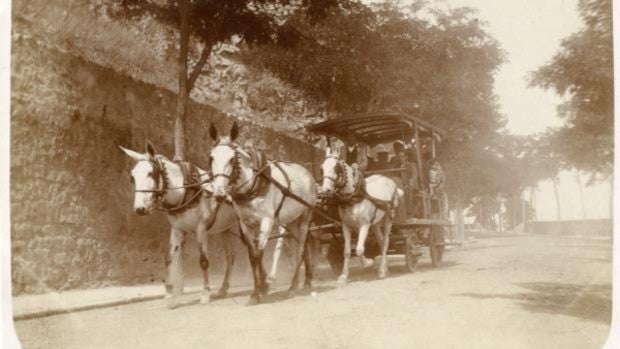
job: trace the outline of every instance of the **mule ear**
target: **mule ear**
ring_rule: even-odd
[[[217,130],[213,123],[210,123],[209,132],[210,136],[212,139],[212,140],[216,141],[218,138]]]
[[[236,141],[234,140],[238,137],[239,131],[239,127],[235,120],[230,131],[230,138],[231,142]]]
[[[146,152],[150,157],[154,157],[155,155],[155,151],[154,147],[150,141],[148,139],[146,142]]]
[[[145,159],[145,155],[134,151],[123,147],[119,145],[119,148],[127,155],[131,158],[136,161],[144,160]]]

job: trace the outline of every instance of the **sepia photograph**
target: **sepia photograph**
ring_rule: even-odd
[[[2,109],[7,124],[2,134],[3,201],[2,276],[2,347],[31,349],[106,348],[477,348],[613,348],[612,314],[614,217],[614,45],[612,0],[14,0],[0,4],[3,25]]]

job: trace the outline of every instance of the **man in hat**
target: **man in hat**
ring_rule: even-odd
[[[415,207],[409,207],[413,202],[415,191],[419,190],[418,175],[417,168],[408,155],[406,147],[401,141],[395,141],[392,146],[396,155],[392,160],[392,167],[402,169],[400,173],[396,174],[399,178],[405,193],[405,202],[407,206],[406,209],[409,214],[413,213]]]
[[[375,147],[375,151],[376,159],[369,164],[368,169],[370,171],[376,171],[383,170],[391,168],[392,164],[389,160],[389,150],[384,144],[380,144]]]
[[[428,179],[429,185],[430,195],[438,197],[440,200],[440,212],[442,217],[446,217],[448,212],[448,208],[447,195],[443,189],[446,181],[445,175],[439,163],[436,158],[432,158],[429,162],[429,168]]]

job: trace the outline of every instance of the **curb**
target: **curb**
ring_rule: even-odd
[[[29,312],[13,316],[13,321],[18,321],[34,319],[56,315],[72,313],[90,310],[129,304],[159,299],[163,299],[165,295],[149,295],[145,296],[138,296],[125,299],[96,303],[64,308],[50,309]]]

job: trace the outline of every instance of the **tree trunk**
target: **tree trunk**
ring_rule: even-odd
[[[188,63],[189,29],[189,0],[179,0],[178,4],[180,20],[180,44],[179,55],[177,63],[178,85],[175,126],[174,132],[175,140],[175,159],[180,160],[185,160],[185,154],[186,143],[185,132],[185,119],[189,94],[188,83]]]
[[[530,223],[531,221],[530,228],[530,232],[532,233],[536,232],[534,230],[534,222],[536,222],[536,218],[537,214],[536,212],[535,197],[535,193],[536,189],[535,186],[531,186],[533,187],[530,187],[530,196],[529,200],[530,206]]]
[[[525,190],[522,190],[521,194],[520,195],[521,208],[522,218],[523,229],[523,233],[526,233],[527,231],[526,226],[527,222],[526,215],[526,207],[525,194]]]
[[[455,204],[455,217],[456,223],[457,237],[457,241],[462,243],[465,239],[465,236],[464,221],[462,203],[460,199],[457,199],[456,203]]]
[[[578,184],[580,199],[582,218],[582,222],[581,226],[582,232],[579,233],[586,233],[587,231],[587,220],[585,206],[584,196],[583,189],[583,185],[581,179],[580,171],[577,171],[575,176],[577,184]]]
[[[559,178],[560,177],[556,176],[552,178],[556,203],[556,229],[557,229],[556,233],[561,234],[562,230],[561,227],[561,209],[559,191]]]

